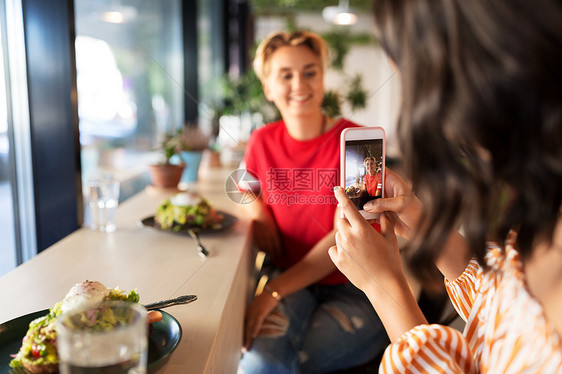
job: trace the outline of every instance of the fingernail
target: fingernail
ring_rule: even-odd
[[[335,191],[337,191],[338,187],[339,186],[334,186],[333,189]]]

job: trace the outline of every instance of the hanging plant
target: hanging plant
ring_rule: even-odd
[[[253,13],[257,15],[264,15],[284,13],[307,12],[321,12],[323,8],[329,5],[338,5],[338,0],[327,1],[325,0],[249,0]],[[370,12],[372,8],[372,0],[353,0],[352,7],[360,11]]]
[[[362,76],[358,74],[353,77],[351,81],[349,90],[346,95],[346,99],[350,106],[352,111],[354,112],[358,110],[363,109],[366,107],[368,92],[363,88],[362,83]]]
[[[344,60],[349,51],[350,46],[344,32],[332,32],[321,35],[329,46],[331,50],[332,54],[331,66],[338,71],[342,71],[344,66]]]
[[[349,51],[351,46],[364,45],[370,45],[374,44],[374,39],[372,35],[364,33],[350,33],[348,29],[336,28],[331,31],[321,35],[328,45],[332,54],[331,66],[335,69],[339,71],[343,70],[345,58]]]

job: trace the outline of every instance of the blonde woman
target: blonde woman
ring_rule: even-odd
[[[363,180],[364,186],[363,190],[367,193],[368,196],[377,197],[382,197],[382,175],[381,168],[377,164],[375,157],[370,156],[365,158],[363,162],[366,172]]]
[[[244,352],[240,365],[244,373],[274,373],[327,372],[357,365],[370,360],[389,343],[379,319],[362,292],[353,286],[343,274],[336,270],[327,253],[328,248],[334,244],[334,221],[336,205],[332,190],[338,181],[339,155],[339,137],[344,128],[358,126],[346,119],[329,118],[322,113],[321,106],[324,94],[324,76],[328,54],[325,42],[317,34],[301,31],[292,33],[277,32],[271,35],[259,45],[253,67],[262,83],[266,98],[274,103],[282,114],[282,120],[268,125],[254,132],[249,140],[244,159],[245,167],[261,184],[261,196],[248,207],[254,226],[254,238],[259,247],[271,256],[276,269],[276,276],[267,285],[264,292],[253,300],[246,313]]]

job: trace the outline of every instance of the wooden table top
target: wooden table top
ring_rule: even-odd
[[[199,300],[189,304],[170,307],[165,310],[180,322],[183,333],[180,343],[169,360],[158,372],[163,373],[187,372],[192,373],[235,373],[242,343],[243,316],[252,284],[252,258],[250,225],[239,206],[230,200],[225,191],[225,181],[229,174],[228,170],[219,169],[209,172],[189,189],[204,195],[215,208],[239,217],[235,225],[223,231],[201,234],[201,240],[211,255],[205,259],[199,256],[193,239],[186,235],[164,232],[142,226],[140,220],[155,213],[157,207],[164,198],[174,195],[177,191],[148,188],[118,206],[116,218],[117,230],[112,233],[103,233],[84,228],[78,230],[0,278],[0,323],[36,311],[49,308],[62,299],[73,285],[84,280],[97,280],[110,288],[117,287],[126,291],[137,288],[143,304],[187,294],[196,294]]]

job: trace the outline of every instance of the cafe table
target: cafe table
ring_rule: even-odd
[[[106,233],[81,228],[40,253],[0,279],[0,324],[22,315],[49,308],[62,299],[73,285],[84,280],[96,280],[111,288],[118,287],[125,291],[137,289],[143,304],[188,294],[197,295],[197,300],[189,304],[172,306],[164,310],[177,319],[182,329],[181,340],[164,365],[157,369],[157,373],[236,373],[242,341],[244,312],[254,283],[254,260],[250,232],[250,224],[243,214],[242,207],[231,200],[225,190],[225,182],[230,174],[229,170],[221,168],[208,171],[194,184],[187,186],[189,190],[200,193],[215,207],[238,218],[235,224],[221,231],[202,233],[201,240],[210,254],[206,259],[199,256],[194,240],[185,234],[165,232],[141,225],[141,218],[153,215],[162,200],[179,192],[174,190],[160,190],[149,187],[119,205],[116,215],[116,232]]]

